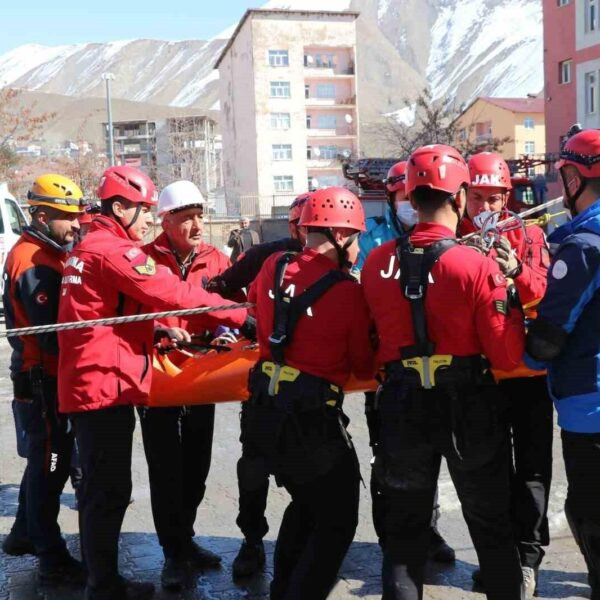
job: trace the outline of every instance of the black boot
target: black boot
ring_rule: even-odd
[[[161,581],[162,587],[168,590],[177,591],[181,590],[185,585],[188,573],[187,570],[187,563],[184,559],[172,558],[166,558],[161,574]]]
[[[87,588],[84,596],[84,600],[151,600],[154,594],[154,585],[150,583],[133,581],[120,577],[119,583],[109,590],[95,591]]]
[[[236,558],[233,560],[233,577],[247,577],[256,573],[264,567],[265,563],[265,555],[264,546],[262,541],[256,544],[251,544],[246,541],[244,541]]]
[[[428,551],[428,558],[436,562],[449,563],[454,562],[456,558],[454,549],[449,546],[436,528],[432,528],[431,533],[430,543]]]
[[[191,545],[190,545],[186,554],[186,558],[190,563],[194,567],[202,569],[203,568],[212,568],[220,566],[222,558],[216,554],[192,541]]]
[[[27,537],[18,535],[12,530],[6,537],[2,544],[2,550],[5,554],[13,556],[21,556],[27,554],[35,555],[35,550],[33,545]]]
[[[38,581],[41,586],[58,586],[62,585],[81,586],[85,585],[87,574],[85,569],[82,563],[71,556],[65,549],[57,556],[52,553],[39,557]]]

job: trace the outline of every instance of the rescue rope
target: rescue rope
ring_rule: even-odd
[[[59,331],[81,329],[98,326],[106,326],[131,323],[135,322],[165,318],[170,317],[177,317],[195,315],[211,312],[223,311],[244,308],[250,308],[255,305],[247,302],[220,306],[198,307],[200,308],[174,310],[98,319],[83,321],[62,323],[11,329],[0,331],[0,338],[51,333]]]

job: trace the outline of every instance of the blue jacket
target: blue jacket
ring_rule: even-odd
[[[600,432],[600,201],[597,201],[574,219],[555,230],[549,237],[549,242],[561,244],[549,268],[547,292],[538,307],[538,319],[562,329],[567,334],[558,356],[548,363],[548,386],[557,410],[559,424],[563,429],[574,432],[587,433]],[[526,357],[526,362],[533,367],[532,361]]]
[[[360,272],[369,253],[375,248],[390,240],[395,239],[404,232],[400,230],[396,216],[393,214],[392,209],[388,206],[383,216],[369,218],[366,222],[367,231],[361,234],[359,241],[359,256],[352,270],[354,272]]]

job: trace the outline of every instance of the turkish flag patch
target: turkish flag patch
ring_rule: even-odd
[[[136,258],[143,254],[142,253],[141,249],[136,247],[133,247],[127,251],[124,255],[124,257],[129,261],[131,262]]]
[[[507,282],[505,277],[499,272],[490,275],[490,282],[493,288],[494,287],[505,287],[507,286]]]
[[[48,300],[48,296],[46,292],[40,291],[42,292],[38,292],[35,296],[35,300],[38,304],[42,305],[47,304]]]

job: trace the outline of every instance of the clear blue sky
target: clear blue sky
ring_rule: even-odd
[[[0,11],[1,17],[0,54],[25,43],[37,43],[51,45],[144,38],[173,40],[192,39],[208,39],[234,23],[247,8],[259,7],[264,1],[232,0],[75,0],[0,0],[1,7]]]

